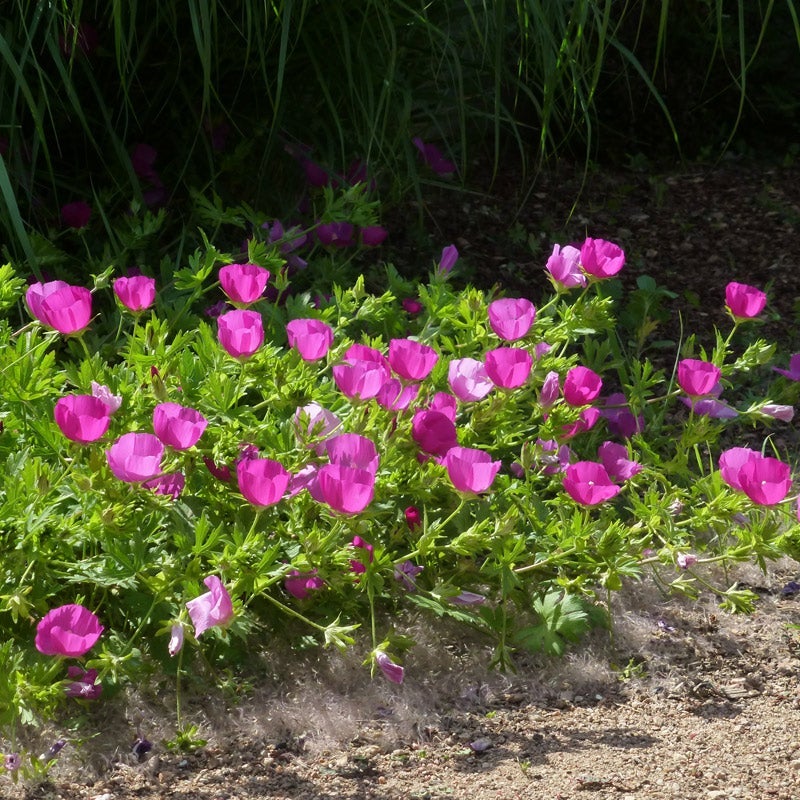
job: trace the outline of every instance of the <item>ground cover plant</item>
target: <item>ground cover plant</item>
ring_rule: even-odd
[[[753,335],[768,298],[759,288],[734,282],[719,290],[732,322],[709,343],[687,336],[670,369],[657,368],[633,345],[647,336],[618,326],[614,284],[626,261],[619,246],[597,238],[555,248],[543,266],[541,302],[455,285],[458,250],[445,246],[425,284],[408,281],[385,264],[382,292],[368,292],[363,277],[326,295],[295,290],[287,259],[297,255],[271,226],[257,228],[245,254],[222,253],[209,244],[196,251],[170,282],[160,282],[146,266],[127,275],[111,267],[83,284],[21,278],[9,264],[2,272],[2,488],[3,584],[0,592],[5,670],[0,685],[6,771],[17,777],[46,767],[47,761],[19,754],[26,728],[42,716],[67,714],[157,673],[175,676],[177,744],[191,745],[196,733],[180,716],[180,681],[213,675],[284,636],[298,646],[360,647],[374,677],[398,683],[414,671],[402,615],[411,611],[454,618],[492,639],[495,666],[511,668],[518,649],[558,654],[592,625],[606,624],[609,597],[624,581],[648,572],[667,588],[691,594],[699,589],[697,565],[797,556],[799,534],[791,457],[772,448],[768,427],[791,420],[800,382],[798,358]],[[746,588],[705,584],[728,610],[749,610],[755,597]],[[754,429],[760,447],[740,447],[739,436]]]

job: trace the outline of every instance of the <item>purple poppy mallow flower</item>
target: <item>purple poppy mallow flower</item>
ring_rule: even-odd
[[[621,393],[614,393],[605,398],[604,404],[599,409],[602,417],[606,419],[609,431],[613,435],[626,439],[630,439],[635,434],[644,432],[645,420],[642,414],[634,415],[629,408],[625,395]]]
[[[258,301],[263,297],[270,275],[268,270],[258,265],[250,263],[239,264],[235,263],[221,267],[218,274],[221,287],[232,303],[238,306],[248,306]]]
[[[26,303],[33,317],[45,326],[53,329],[64,335],[71,335],[79,333],[87,327],[91,319],[92,311],[92,296],[90,290],[81,286],[74,286],[59,280],[42,283],[33,283],[28,287],[25,297]]]
[[[313,318],[292,319],[287,325],[286,329],[289,346],[296,349],[302,359],[307,362],[316,361],[326,356],[334,340],[334,330],[323,321]]]
[[[62,206],[60,212],[62,222],[66,226],[78,230],[85,228],[89,223],[92,213],[91,207],[85,201],[75,201]]]
[[[281,463],[275,460],[263,458],[240,459],[236,468],[239,490],[248,502],[259,508],[264,508],[277,504],[283,497],[291,480],[291,476]]]
[[[778,404],[774,404],[768,403],[758,409],[759,413],[765,416],[785,422],[790,422],[793,418],[795,412],[793,406]]]
[[[559,397],[561,393],[560,380],[559,374],[554,371],[550,371],[546,375],[540,390],[539,399],[539,403],[545,410],[551,408]]]
[[[104,629],[96,615],[84,606],[77,604],[68,604],[50,610],[39,622],[36,629],[35,644],[36,649],[43,654],[67,657],[80,657],[89,651],[98,640]]]
[[[215,575],[210,575],[203,580],[209,591],[187,602],[186,606],[191,620],[194,626],[194,634],[196,638],[212,627],[226,627],[234,617],[234,612],[231,597],[219,577]]]
[[[120,480],[130,483],[139,483],[155,477],[161,473],[162,469],[161,464],[164,454],[164,445],[154,434],[135,432],[129,432],[119,437],[106,452],[107,463],[113,474]]]
[[[453,421],[445,414],[440,411],[424,410],[416,411],[412,420],[412,438],[419,446],[422,451],[431,455],[441,457],[458,444],[456,427]]]
[[[244,360],[250,357],[262,346],[264,339],[263,319],[259,313],[255,311],[236,309],[220,315],[217,319],[218,329],[218,339],[222,347],[229,355],[238,360]]]
[[[80,667],[75,665],[68,667],[68,677],[70,681],[65,688],[66,695],[70,697],[89,700],[93,700],[99,698],[102,694],[103,688],[102,683],[98,682],[98,673],[96,669],[84,670]]]
[[[185,487],[185,477],[181,472],[177,472],[166,473],[147,480],[142,483],[143,488],[150,489],[159,495],[165,496],[175,500],[181,495]]]
[[[488,351],[485,355],[484,368],[489,378],[496,387],[503,390],[514,390],[523,386],[527,381],[531,371],[533,360],[529,352],[523,348],[507,347],[501,347]]]
[[[492,460],[490,454],[478,449],[456,446],[449,449],[444,457],[444,464],[451,482],[457,491],[472,495],[487,491],[491,486],[501,466],[501,462]]]
[[[613,498],[621,491],[620,486],[612,481],[606,469],[602,464],[586,461],[580,461],[567,466],[563,480],[563,487],[572,499],[583,506],[595,506]]]
[[[372,563],[374,559],[374,546],[356,534],[350,544],[351,547],[362,550],[366,553],[368,563]],[[351,559],[350,562],[351,571],[357,574],[362,574],[366,571],[367,567],[362,561],[355,559]]]
[[[374,225],[360,228],[359,237],[362,245],[366,247],[377,247],[381,245],[389,235],[387,229],[379,225]]]
[[[460,400],[464,402],[471,402],[483,399],[495,386],[488,374],[483,362],[470,358],[452,359],[448,365],[448,382],[453,393]]]
[[[563,393],[564,399],[570,406],[580,406],[587,405],[597,398],[602,389],[602,379],[595,371],[583,366],[575,366],[568,371],[564,382]]]
[[[677,374],[677,380],[680,387],[689,397],[696,398],[707,396],[713,393],[721,375],[721,369],[709,361],[695,359],[683,359],[678,363]]]
[[[739,475],[742,466],[753,457],[760,456],[760,453],[748,447],[733,447],[722,452],[719,457],[718,463],[721,476],[724,482],[736,490],[743,491]]]
[[[411,531],[414,531],[422,527],[422,516],[418,508],[412,505],[407,507],[404,512],[404,516],[406,523]]]
[[[290,571],[284,580],[284,587],[288,594],[289,594],[297,599],[304,600],[310,596],[311,592],[324,588],[324,581],[317,574],[317,570],[313,569],[307,572],[301,572],[295,569]]]
[[[536,311],[534,304],[525,298],[501,298],[489,304],[487,312],[491,328],[498,337],[506,341],[516,341],[526,336],[529,332],[535,319]]]
[[[431,347],[412,339],[405,338],[401,339],[391,339],[389,343],[388,361],[393,371],[402,379],[408,381],[421,381],[428,377],[438,361],[439,357],[438,353]]]
[[[207,419],[197,410],[174,403],[167,402],[158,404],[155,408],[153,414],[153,428],[160,441],[178,451],[186,450],[197,444],[208,424]]]
[[[412,142],[419,152],[424,162],[436,175],[443,176],[450,175],[456,171],[456,166],[454,162],[446,158],[440,149],[434,144],[425,142],[419,137],[413,137]]]
[[[585,273],[595,279],[604,279],[615,276],[625,266],[625,253],[618,245],[605,240],[588,237],[581,246],[580,255],[581,266]]]
[[[168,653],[170,657],[173,657],[183,649],[185,632],[183,623],[177,623],[172,625],[170,632],[170,638],[168,644]]]
[[[789,366],[789,370],[777,367],[772,368],[774,371],[793,381],[800,381],[800,353],[796,353],[790,357]]]
[[[108,406],[100,399],[92,395],[66,395],[57,401],[54,408],[54,418],[63,435],[72,441],[82,444],[94,442],[103,437],[109,428],[111,415]]]
[[[556,244],[545,266],[556,289],[560,290],[586,286],[587,279],[580,267],[580,250],[570,245],[562,247]]]
[[[437,272],[440,274],[449,274],[459,257],[459,252],[455,245],[449,245],[443,248],[437,268]]]
[[[114,395],[110,387],[92,380],[91,385],[91,392],[92,396],[97,398],[103,402],[108,410],[109,415],[112,415],[121,407],[123,399],[121,395]]]
[[[114,293],[121,305],[134,314],[139,314],[154,304],[156,295],[156,284],[155,279],[142,275],[134,275],[129,277],[123,276],[114,280],[112,284]]]
[[[392,661],[388,654],[381,650],[376,650],[374,656],[375,662],[383,674],[391,683],[402,684],[404,679],[404,668]]]
[[[407,592],[413,592],[417,590],[416,582],[416,578],[424,569],[424,567],[414,564],[411,560],[407,560],[394,566],[394,578]]]
[[[676,556],[676,562],[679,568],[685,570],[690,568],[698,562],[698,557],[691,553],[678,553]]]
[[[432,411],[438,411],[442,413],[450,419],[454,424],[456,420],[458,403],[455,396],[446,392],[437,392],[430,401],[427,408]]]
[[[341,427],[341,420],[332,412],[316,403],[316,401],[296,409],[293,422],[298,441],[306,447],[313,448],[318,455],[324,455],[326,448],[325,442],[331,434]]]
[[[767,294],[753,286],[736,282],[729,282],[725,289],[726,307],[735,321],[741,321],[757,317],[767,304]]]
[[[607,441],[598,448],[598,457],[613,481],[625,481],[640,473],[643,468],[641,464],[628,458],[628,451],[626,446]]]
[[[375,474],[371,470],[352,467],[341,464],[328,464],[319,469],[317,476],[319,490],[324,502],[336,512],[348,515],[358,514],[364,511],[374,498],[375,482]]]
[[[758,505],[773,506],[783,501],[790,490],[792,483],[790,466],[776,458],[766,457],[759,454],[749,459],[739,470],[738,478],[743,492],[747,495],[750,500]]]
[[[568,445],[560,444],[554,440],[544,440],[538,437],[533,450],[533,457],[536,464],[540,465],[541,472],[546,475],[553,475],[564,472],[572,457],[572,453]]]
[[[486,597],[481,594],[464,590],[457,595],[449,597],[448,600],[451,604],[462,606],[475,606],[484,604],[486,601]]]
[[[359,434],[351,433],[342,433],[327,439],[325,444],[330,463],[370,471],[374,476],[377,472],[381,461],[375,443],[370,439]]]

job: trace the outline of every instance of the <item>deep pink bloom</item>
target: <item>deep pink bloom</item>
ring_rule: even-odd
[[[591,506],[596,505],[610,499],[620,492],[620,486],[613,483],[604,466],[598,463],[587,461],[579,461],[567,467],[563,480],[563,486],[571,498],[582,505]]]
[[[678,363],[677,380],[680,387],[689,397],[701,397],[711,394],[719,380],[722,371],[712,363],[695,359],[683,359]]]
[[[421,302],[412,298],[404,298],[401,304],[402,308],[408,313],[412,315],[418,314],[423,310],[423,306]]]
[[[459,257],[459,253],[455,245],[447,245],[442,251],[437,271],[445,274],[450,272],[457,261]]]
[[[203,461],[209,472],[219,481],[227,483],[231,481],[232,477],[230,468],[226,465],[217,465],[212,459],[207,456],[203,456]]]
[[[722,452],[719,457],[719,466],[722,479],[730,486],[738,490],[743,491],[739,475],[742,466],[752,458],[756,457],[760,457],[760,453],[748,447],[733,447]]]
[[[381,671],[388,680],[397,684],[402,684],[404,677],[404,668],[393,662],[389,656],[384,652],[379,650],[375,652],[375,661]]]
[[[219,273],[219,281],[224,292],[234,304],[246,306],[256,302],[262,298],[270,276],[270,272],[264,268],[252,263],[239,264],[234,263],[220,268]]]
[[[488,351],[485,356],[485,370],[490,380],[499,388],[509,390],[518,388],[524,385],[528,379],[532,367],[533,359],[529,352],[521,348],[502,347]]]
[[[75,334],[83,330],[90,322],[92,311],[92,300],[91,293],[87,288],[68,284],[63,281],[58,280],[45,283],[33,283],[26,292],[26,301],[29,309],[34,317],[45,326],[52,328],[65,335]]]
[[[291,320],[286,327],[289,346],[296,348],[302,359],[306,361],[314,361],[326,357],[334,338],[334,333],[332,328],[321,320],[309,318]]]
[[[374,442],[369,438],[353,433],[343,433],[327,439],[326,447],[330,463],[369,471],[375,476],[379,467],[380,459]]]
[[[745,462],[739,470],[738,477],[743,492],[755,503],[759,505],[774,505],[783,501],[791,488],[791,469],[789,465],[777,459],[757,454]]]
[[[319,242],[325,246],[331,246],[340,248],[349,246],[354,243],[354,226],[348,222],[341,221],[335,222],[319,223],[315,230],[316,236]]]
[[[612,480],[621,481],[627,480],[639,473],[643,468],[641,464],[628,458],[628,451],[626,446],[606,441],[599,447],[598,456]]]
[[[453,173],[457,170],[455,164],[444,156],[440,149],[435,144],[426,143],[419,137],[413,137],[412,142],[419,152],[427,166],[438,175],[448,175]]]
[[[388,360],[392,369],[400,378],[410,381],[420,381],[425,379],[430,373],[438,361],[439,357],[435,350],[429,346],[410,339],[391,339],[389,343],[389,351]]]
[[[587,238],[582,245],[580,253],[581,266],[588,275],[598,279],[603,279],[615,276],[625,265],[625,255],[622,249],[617,245],[602,239]]]
[[[113,415],[121,406],[122,402],[122,395],[114,395],[108,386],[91,381],[92,392],[92,396],[102,401],[108,410],[109,415]]]
[[[157,476],[162,471],[161,464],[164,453],[164,446],[157,436],[147,433],[129,432],[119,437],[106,452],[107,462],[113,474],[119,479],[126,482],[141,482]]]
[[[318,570],[314,569],[309,572],[301,572],[297,570],[290,571],[284,581],[284,587],[289,594],[298,599],[304,600],[309,596],[310,592],[321,589],[324,585],[324,581],[316,575]]]
[[[196,444],[207,427],[208,422],[204,416],[195,409],[182,406],[175,403],[161,403],[154,408],[153,421],[154,432],[162,442],[176,450],[185,450]]]
[[[319,456],[325,452],[325,441],[331,433],[341,426],[341,422],[337,416],[317,403],[313,402],[305,406],[297,408],[294,418],[294,426],[298,439],[307,447],[313,447]]]
[[[150,181],[155,173],[154,168],[158,153],[154,147],[145,143],[137,143],[134,147],[131,153],[131,164],[137,177]]]
[[[419,393],[420,383],[412,383],[404,385],[397,379],[392,378],[385,382],[376,396],[377,401],[384,409],[395,411],[402,411],[407,409]]]
[[[35,648],[45,655],[57,655],[67,657],[81,657],[94,646],[104,629],[96,615],[82,605],[68,604],[51,610],[38,622],[35,640]]]
[[[491,302],[488,307],[488,315],[491,328],[498,337],[507,341],[515,341],[527,335],[531,328],[535,319],[536,312],[535,305],[525,298],[504,298]]]
[[[148,308],[154,303],[156,294],[156,284],[154,279],[141,275],[128,277],[120,277],[114,280],[112,285],[114,293],[122,305],[133,313],[138,313]]]
[[[371,563],[374,561],[374,546],[365,540],[360,535],[355,535],[349,546],[357,549],[361,549],[365,551],[368,557],[368,562]],[[350,561],[352,571],[358,573],[363,573],[367,570],[365,566],[362,562],[355,560]]]
[[[360,233],[361,242],[364,246],[371,247],[377,247],[388,237],[388,231],[383,226],[377,225],[362,227]]]
[[[492,461],[490,454],[481,450],[456,446],[449,449],[444,458],[444,463],[453,486],[460,492],[479,493],[485,491],[491,486],[501,466],[501,461]]]
[[[552,346],[548,343],[544,341],[538,343],[534,346],[534,350],[533,354],[534,358],[538,360],[544,355],[548,353],[552,350]]]
[[[567,288],[582,287],[586,286],[587,279],[580,267],[580,250],[570,245],[562,247],[556,244],[547,262],[546,267],[556,288],[560,287]]]
[[[369,470],[350,467],[338,464],[328,464],[320,469],[317,476],[320,491],[324,502],[337,512],[348,514],[356,514],[361,512],[367,507],[374,497],[374,474]]]
[[[767,297],[765,293],[755,287],[737,282],[729,282],[725,288],[726,306],[733,317],[740,320],[753,318],[759,315],[766,305]]]
[[[560,395],[561,390],[558,372],[553,371],[549,371],[545,377],[540,391],[539,402],[543,409],[549,409],[556,401]]]
[[[143,487],[153,490],[157,494],[167,496],[175,500],[181,495],[185,487],[185,476],[180,472],[173,472],[164,474],[148,480],[143,483]]]
[[[576,366],[569,370],[565,379],[563,391],[565,401],[571,406],[582,406],[590,403],[597,398],[602,389],[602,380],[600,376],[589,368],[582,366]]]
[[[223,314],[218,317],[218,338],[222,346],[228,354],[237,359],[243,359],[251,356],[262,346],[264,339],[263,321],[260,314],[254,311],[236,309]]]
[[[772,367],[774,371],[793,381],[800,381],[800,353],[796,353],[790,357],[789,368],[788,370],[776,367]]]
[[[96,441],[102,437],[108,429],[110,422],[110,412],[108,406],[101,400],[91,395],[67,395],[56,402],[54,410],[55,421],[65,437],[79,443],[87,443]]]
[[[344,354],[344,363],[335,365],[332,370],[334,380],[339,390],[349,398],[364,400],[376,397],[382,386],[391,376],[390,364],[379,350],[355,343]]]
[[[483,363],[471,358],[462,358],[449,361],[448,369],[448,382],[453,392],[460,400],[467,402],[480,400],[488,394],[495,386],[489,376]]]
[[[596,407],[590,406],[581,410],[577,422],[563,426],[561,435],[565,438],[570,438],[589,430],[594,426],[599,418],[600,412]]]
[[[289,499],[306,489],[315,501],[319,502],[324,502],[318,479],[319,465],[315,464],[308,464],[292,475],[287,494]]]
[[[91,208],[85,201],[77,201],[64,205],[61,209],[61,218],[64,225],[76,229],[81,229],[87,226],[91,216]]]
[[[439,411],[427,410],[418,410],[414,415],[412,422],[412,437],[424,452],[437,456],[444,456],[450,448],[454,447],[458,444],[455,424],[447,415]]]
[[[410,506],[405,509],[404,514],[405,520],[410,530],[414,531],[422,526],[422,518],[419,509],[415,506]]]
[[[102,694],[103,689],[102,684],[97,682],[98,673],[96,669],[84,670],[80,666],[73,665],[68,667],[67,674],[71,681],[67,686],[65,690],[68,697],[92,700],[99,698]]]
[[[212,575],[204,579],[204,583],[209,591],[186,603],[189,615],[194,626],[194,636],[198,637],[209,628],[219,626],[225,626],[230,623],[234,615],[231,597],[219,577]]]
[[[257,458],[241,459],[236,466],[239,490],[248,502],[259,507],[267,507],[278,503],[286,492],[291,476],[289,472],[277,461],[271,459]]]
[[[629,409],[625,395],[621,393],[615,393],[608,396],[605,400],[605,406],[600,408],[600,413],[607,421],[610,433],[628,439],[637,433],[641,433],[644,429],[645,420],[643,415],[635,416]]]

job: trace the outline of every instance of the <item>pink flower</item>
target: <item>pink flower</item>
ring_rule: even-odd
[[[416,582],[416,576],[424,571],[424,567],[414,564],[411,560],[407,560],[399,564],[395,565],[393,575],[395,580],[407,591],[411,592],[416,591],[417,587]]]
[[[426,143],[419,137],[413,137],[412,142],[419,152],[424,162],[432,171],[438,175],[448,175],[453,173],[457,170],[455,164],[444,156],[440,149],[435,144]]]
[[[393,411],[401,411],[406,410],[418,395],[421,383],[412,383],[404,385],[397,379],[392,378],[385,382],[376,396],[376,400],[383,408]]]
[[[423,310],[423,306],[421,302],[412,298],[404,298],[401,304],[402,308],[408,313],[412,315],[418,314]]]
[[[457,398],[450,394],[445,392],[437,392],[431,400],[427,408],[432,411],[439,411],[449,418],[453,422],[455,422],[457,413]]]
[[[344,355],[344,363],[335,365],[332,370],[334,381],[339,389],[344,394],[351,399],[365,400],[376,397],[384,383],[391,377],[390,364],[378,350],[357,344],[350,347]]]
[[[557,474],[564,471],[569,463],[572,455],[570,448],[566,445],[560,445],[554,440],[543,440],[539,437],[536,441],[534,449],[534,458],[536,462],[542,466],[541,472],[546,475],[550,475]]]
[[[106,452],[107,462],[113,474],[120,480],[133,483],[145,481],[156,476],[162,471],[161,464],[164,453],[164,445],[155,435],[147,433],[129,432],[119,437]]]
[[[491,302],[488,307],[488,315],[491,328],[498,337],[507,341],[515,341],[527,335],[531,328],[535,319],[536,310],[532,302],[524,298],[504,298]]]
[[[588,275],[598,279],[603,279],[615,276],[625,265],[625,255],[622,249],[617,245],[602,239],[587,238],[582,245],[580,254],[581,266]]]
[[[239,490],[248,502],[259,507],[266,507],[277,504],[286,492],[291,476],[289,472],[277,461],[263,458],[247,458],[239,461],[236,467]]]
[[[55,404],[54,413],[55,420],[63,435],[72,441],[84,444],[96,441],[104,435],[108,429],[110,422],[110,413],[106,404],[101,400],[91,395],[69,395],[59,399]]]
[[[297,570],[290,571],[284,581],[284,587],[289,594],[298,599],[302,600],[307,599],[311,591],[319,590],[324,587],[324,581],[316,575],[318,570],[314,569],[309,572],[301,572]]]
[[[26,292],[26,301],[29,309],[34,317],[45,326],[52,328],[65,335],[75,334],[87,327],[91,318],[92,310],[92,299],[90,291],[84,287],[70,285],[62,281],[58,280],[45,283],[33,283]]]
[[[364,550],[368,557],[368,563],[372,563],[374,559],[374,546],[356,534],[353,539],[350,545],[351,547]],[[352,571],[359,574],[366,572],[366,567],[361,561],[355,560],[351,560],[350,563]]]
[[[528,379],[532,366],[532,358],[529,352],[521,348],[503,347],[491,350],[486,353],[484,367],[487,375],[494,385],[502,389],[509,390],[516,389],[524,385]]]
[[[471,358],[462,358],[449,361],[448,369],[448,382],[453,392],[460,400],[467,402],[480,400],[488,394],[495,386],[489,376],[483,363]]]
[[[492,461],[491,456],[486,452],[476,449],[455,446],[450,448],[444,457],[444,463],[453,486],[459,491],[477,494],[487,490],[493,482],[501,466],[501,461]]]
[[[405,509],[404,514],[405,520],[410,530],[414,531],[421,527],[422,527],[422,518],[419,509],[415,506],[410,506]]]
[[[767,297],[765,293],[752,286],[735,282],[729,282],[725,288],[726,306],[735,320],[749,319],[758,316],[766,305]]]
[[[303,360],[308,361],[314,361],[326,357],[334,338],[334,332],[330,326],[318,319],[296,319],[289,322],[286,327],[289,346],[296,348]]]
[[[93,381],[91,382],[92,396],[102,401],[107,408],[110,415],[112,415],[121,407],[122,401],[122,395],[114,395],[109,387]]]
[[[678,363],[677,378],[680,388],[691,397],[702,397],[712,393],[721,376],[721,370],[713,364],[702,360],[690,359],[684,359]]]
[[[739,470],[738,477],[743,492],[755,503],[759,505],[774,505],[783,501],[791,488],[791,467],[777,459],[756,454],[743,464]]]
[[[77,201],[64,205],[61,209],[61,219],[63,224],[74,229],[81,229],[87,226],[91,216],[91,208],[85,201]]]
[[[157,476],[144,482],[142,487],[153,490],[157,494],[170,497],[174,501],[181,495],[185,487],[185,476],[180,472],[173,472]]]
[[[102,684],[97,682],[98,673],[96,669],[84,670],[78,666],[73,665],[68,667],[67,674],[72,681],[67,686],[65,690],[67,696],[81,699],[92,700],[99,698],[102,694],[103,689]]]
[[[794,408],[788,405],[772,404],[766,404],[759,409],[759,412],[764,415],[785,422],[790,422],[794,416]]]
[[[571,406],[581,406],[589,404],[600,395],[602,387],[602,380],[600,376],[589,368],[577,365],[569,370],[565,379],[563,392],[565,401]]]
[[[319,456],[325,452],[325,441],[330,433],[341,427],[341,422],[337,416],[317,403],[313,402],[305,406],[297,408],[294,418],[294,426],[298,439],[307,447],[313,447]]]
[[[263,320],[260,314],[254,311],[236,309],[223,314],[218,317],[218,338],[220,343],[229,355],[237,359],[244,359],[253,355],[261,346],[264,340]]]
[[[392,369],[400,378],[410,381],[420,381],[425,379],[430,373],[440,358],[434,349],[426,345],[411,339],[391,339],[389,343],[389,351],[388,360]]]
[[[442,251],[437,271],[442,274],[446,274],[450,272],[455,264],[459,257],[459,253],[455,245],[447,245]]]
[[[447,415],[439,411],[425,410],[418,410],[414,415],[412,422],[412,437],[424,452],[437,456],[444,456],[450,449],[458,444],[455,424]]]
[[[735,489],[742,491],[742,487],[739,477],[739,473],[743,465],[753,457],[760,457],[760,453],[748,447],[733,447],[722,452],[719,457],[719,466],[722,479],[730,486]]]
[[[262,298],[270,276],[270,272],[264,268],[252,263],[239,264],[234,263],[220,268],[219,273],[219,281],[224,292],[234,304],[246,306],[256,302]]]
[[[317,474],[319,489],[323,499],[334,511],[346,514],[357,514],[363,511],[373,499],[375,479],[374,474],[369,470],[350,467],[338,464],[328,464],[321,468]]]
[[[790,359],[789,369],[787,370],[781,368],[773,367],[773,370],[793,381],[800,381],[800,353],[796,353],[791,356]]]
[[[184,642],[184,628],[183,624],[177,623],[171,626],[170,639],[168,645],[168,653],[170,657],[173,657],[182,650]]]
[[[386,653],[378,649],[375,653],[375,662],[378,666],[386,678],[390,681],[397,684],[402,684],[404,679],[404,668],[394,663]]]
[[[732,419],[738,416],[738,411],[731,407],[725,402],[712,397],[700,398],[691,398],[681,397],[680,400],[683,404],[692,409],[693,413],[700,416],[705,416],[716,419]]]
[[[318,223],[315,231],[318,241],[325,246],[331,246],[341,248],[352,245],[354,241],[354,227],[351,223],[342,221],[334,222]]]
[[[188,449],[197,443],[207,426],[208,422],[203,415],[195,409],[182,406],[175,403],[161,403],[154,408],[153,421],[154,432],[163,443],[179,451]]]
[[[556,243],[547,262],[546,267],[556,288],[562,287],[567,288],[582,287],[586,286],[587,280],[580,267],[580,250],[572,246],[568,245],[562,248]]]
[[[232,476],[230,468],[226,465],[217,465],[212,459],[207,456],[203,456],[203,461],[211,475],[221,482],[227,483],[231,481]]]
[[[288,498],[291,498],[298,494],[306,488],[314,500],[318,502],[325,502],[319,487],[318,474],[320,467],[316,464],[308,464],[292,475],[287,494]]]
[[[156,294],[156,284],[154,279],[141,275],[127,277],[119,277],[112,282],[113,290],[120,303],[131,312],[135,314],[147,309],[154,303]]]
[[[539,402],[543,409],[549,409],[556,401],[560,394],[560,382],[558,373],[554,371],[549,371],[545,377],[540,391]]]
[[[344,433],[330,438],[326,442],[326,447],[330,463],[369,471],[375,476],[379,467],[380,459],[374,442],[368,438],[354,433]]]
[[[565,438],[571,438],[579,434],[589,430],[594,426],[599,418],[600,414],[598,408],[591,406],[583,409],[580,413],[577,422],[563,426],[561,435]]]
[[[678,553],[676,556],[676,562],[678,567],[685,570],[697,563],[698,559],[696,555],[689,553]]]
[[[81,657],[94,646],[104,629],[96,615],[82,605],[68,604],[51,610],[38,622],[35,640],[35,648],[44,655],[57,655],[65,657]]]
[[[599,446],[598,456],[612,480],[621,481],[627,480],[639,473],[643,468],[641,464],[628,458],[628,451],[625,446],[607,441]]]
[[[604,407],[599,408],[601,415],[607,420],[610,433],[629,440],[634,434],[643,432],[645,423],[643,415],[634,416],[628,407],[625,395],[621,393],[613,393],[606,398]]]
[[[579,461],[567,467],[563,480],[563,486],[572,499],[582,505],[591,506],[599,504],[616,496],[621,490],[617,484],[613,483],[604,466],[598,463],[587,461]]]
[[[377,225],[362,227],[360,233],[361,243],[367,247],[377,247],[388,237],[388,231],[384,227]]]
[[[204,583],[209,591],[186,603],[189,615],[194,626],[194,636],[198,637],[207,630],[212,627],[228,625],[234,616],[232,601],[228,591],[217,576],[211,575],[204,579]]]

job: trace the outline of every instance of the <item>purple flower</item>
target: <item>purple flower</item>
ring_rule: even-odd
[[[195,629],[195,637],[198,637],[209,628],[217,626],[227,626],[234,617],[232,602],[228,591],[217,576],[211,575],[204,579],[204,584],[208,587],[209,591],[186,603],[189,614]]]
[[[180,623],[176,623],[171,627],[170,638],[168,645],[168,652],[171,657],[173,657],[182,650],[184,642],[184,626]]]
[[[407,560],[395,566],[394,571],[394,577],[400,584],[403,588],[410,592],[416,591],[416,576],[424,570],[424,567],[414,564],[411,560]]]
[[[773,366],[773,370],[793,381],[800,381],[800,353],[796,353],[790,356],[789,369],[787,370]]]
[[[453,173],[457,170],[455,164],[444,156],[440,149],[435,144],[426,143],[419,137],[413,137],[412,142],[419,152],[427,166],[438,175],[448,175]]]
[[[580,267],[580,250],[568,245],[563,248],[556,244],[547,262],[546,267],[556,288],[564,288],[585,287],[587,282],[586,277]]]
[[[297,570],[290,571],[284,581],[284,587],[289,594],[298,599],[304,600],[309,596],[310,592],[321,589],[324,585],[324,581],[316,575],[318,570],[314,569],[309,572],[301,572]]]
[[[96,681],[98,674],[96,669],[84,670],[77,666],[70,666],[68,669],[68,677],[73,680],[67,685],[66,690],[67,696],[91,700],[97,699],[101,696],[103,689],[102,684]]]
[[[394,663],[386,653],[378,649],[374,654],[375,662],[388,680],[397,684],[402,684],[404,677],[404,668]]]
[[[22,761],[18,753],[9,753],[4,758],[4,769],[9,772],[14,772],[20,768]]]
[[[687,569],[694,565],[698,561],[698,557],[696,555],[689,553],[678,553],[676,557],[676,562],[681,569]]]
[[[450,272],[455,264],[459,257],[459,253],[455,245],[451,244],[443,248],[437,270],[441,274],[446,274]]]

